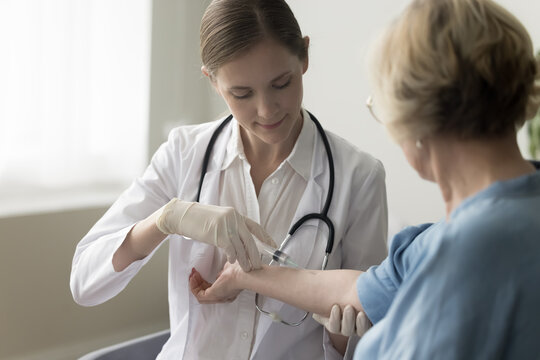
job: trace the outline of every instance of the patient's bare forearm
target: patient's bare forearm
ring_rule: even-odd
[[[329,316],[331,308],[335,303],[343,307],[348,304],[352,305],[358,311],[362,310],[356,291],[356,280],[363,272],[354,270],[299,270],[290,268],[273,266],[264,266],[261,270],[257,270],[246,273],[239,271],[237,281],[241,288],[252,290],[266,296],[274,298],[310,312],[317,313],[325,316]]]

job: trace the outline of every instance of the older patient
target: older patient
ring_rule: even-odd
[[[389,358],[410,359],[482,359],[501,358],[518,359],[536,357],[540,355],[540,285],[540,172],[520,155],[515,132],[538,109],[538,67],[528,33],[516,18],[495,2],[487,0],[416,0],[411,3],[383,35],[374,53],[373,68],[375,91],[368,104],[372,113],[385,127],[402,149],[408,161],[421,177],[438,183],[446,206],[447,218],[435,224],[408,228],[396,236],[386,260],[364,273],[342,270],[318,272],[269,267],[247,274],[234,265],[227,267],[211,287],[195,270],[190,277],[191,290],[201,302],[211,302],[232,297],[242,289],[250,289],[326,316],[333,304],[351,304],[359,311],[363,309],[374,325],[357,346],[355,357],[359,359]]]

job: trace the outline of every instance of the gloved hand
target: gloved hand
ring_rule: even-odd
[[[343,316],[342,317],[340,305],[334,304],[331,310],[331,313],[329,318],[316,314],[312,315],[313,319],[315,320],[325,327],[330,333],[348,336],[356,335],[362,337],[367,330],[372,326],[364,312],[360,312],[357,314],[356,310],[350,305],[346,305],[343,312]]]
[[[174,198],[157,213],[156,224],[159,230],[166,234],[177,234],[216,246],[224,250],[230,263],[234,263],[237,260],[244,271],[261,268],[261,257],[254,240],[252,234],[259,240],[271,246],[276,247],[275,243],[260,225],[248,218],[241,215],[231,207],[224,207],[184,201]]]

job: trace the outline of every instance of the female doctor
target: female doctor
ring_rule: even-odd
[[[213,0],[204,14],[201,26],[202,71],[225,101],[232,115],[228,122],[221,120],[193,126],[181,126],[171,131],[168,141],[157,150],[144,174],[129,187],[79,243],[74,256],[70,284],[74,300],[81,305],[92,306],[105,302],[120,292],[152,256],[164,239],[169,238],[169,303],[171,335],[157,359],[305,359],[340,358],[347,345],[347,340],[329,334],[309,316],[298,326],[287,326],[284,322],[295,322],[304,314],[301,310],[270,299],[257,299],[260,307],[279,313],[283,323],[260,315],[255,305],[256,293],[245,292],[229,303],[201,306],[189,291],[188,276],[192,268],[197,268],[205,278],[215,279],[226,261],[237,261],[247,271],[261,267],[261,259],[252,235],[271,246],[279,246],[292,224],[308,213],[321,213],[329,194],[332,200],[327,212],[335,228],[335,241],[326,267],[364,270],[382,260],[386,254],[387,211],[383,168],[380,162],[333,134],[317,128],[316,119],[302,107],[303,88],[302,77],[308,68],[308,37],[302,37],[297,21],[284,0]],[[303,268],[321,269],[330,232],[321,221],[309,220],[298,229],[284,250]],[[335,186],[330,179],[332,170],[335,174]],[[267,234],[252,222],[260,223]],[[333,165],[329,158],[329,150],[333,155]],[[210,146],[207,162],[204,156]]]

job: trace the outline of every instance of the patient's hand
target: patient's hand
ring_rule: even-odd
[[[230,302],[234,301],[237,296],[242,290],[235,287],[236,274],[240,271],[242,271],[238,263],[231,264],[227,262],[222,270],[218,275],[216,281],[212,284],[203,279],[200,273],[194,268],[193,268],[189,278],[189,282],[191,291],[201,304],[208,304]]]

